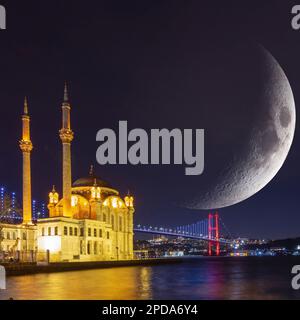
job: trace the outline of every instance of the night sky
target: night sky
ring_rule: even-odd
[[[54,183],[61,194],[61,145],[58,134],[61,124],[61,108],[64,80],[68,81],[72,108],[72,128],[75,133],[75,138],[72,144],[73,180],[88,174],[90,164],[94,164],[96,173],[125,195],[128,189],[136,196],[136,223],[173,226],[195,222],[207,216],[207,211],[186,209],[174,198],[183,197],[198,185],[194,180],[187,182],[183,167],[147,166],[97,166],[95,156],[98,144],[95,139],[97,131],[102,128],[116,128],[119,120],[128,120],[129,128],[187,128],[192,123],[194,128],[206,128],[206,120],[215,122],[216,130],[207,132],[215,142],[222,133],[217,127],[220,121],[232,121],[224,105],[224,113],[216,114],[204,108],[199,114],[192,114],[193,106],[199,104],[199,97],[204,95],[206,81],[212,81],[209,69],[217,52],[231,43],[260,43],[271,52],[286,73],[293,91],[297,109],[300,98],[300,32],[291,28],[291,9],[295,2],[283,0],[241,2],[237,1],[215,1],[210,5],[205,1],[148,0],[138,1],[97,1],[0,1],[7,9],[7,31],[0,31],[0,104],[1,126],[0,184],[17,193],[21,201],[22,171],[22,158],[18,143],[21,136],[21,118],[24,96],[28,96],[32,138],[34,149],[32,155],[32,176],[33,198],[46,202],[49,190]],[[228,229],[235,235],[252,237],[279,238],[299,236],[300,217],[298,207],[298,195],[300,176],[299,132],[297,122],[293,145],[286,161],[277,175],[264,189],[242,203],[218,210]],[[216,86],[213,94],[215,103],[222,105],[222,90]],[[218,153],[222,146],[216,146],[216,157],[211,161],[218,161]],[[214,149],[211,143],[207,148]],[[226,88],[225,79],[222,88]]]

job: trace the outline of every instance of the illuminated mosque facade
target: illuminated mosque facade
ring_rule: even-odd
[[[133,259],[133,230],[134,198],[128,194],[123,200],[120,196],[119,192],[104,181],[95,176],[92,166],[88,176],[77,180],[72,185],[71,145],[74,135],[71,126],[71,107],[68,97],[67,87],[65,85],[64,98],[62,105],[62,127],[59,133],[62,144],[62,187],[63,193],[61,199],[54,187],[49,194],[49,218],[38,219],[36,225],[32,221],[31,176],[31,152],[33,148],[30,135],[30,119],[26,98],[24,105],[24,113],[22,117],[23,130],[20,145],[23,157],[23,223],[19,225],[13,225],[5,224],[2,231],[3,235],[2,247],[8,251],[17,251],[36,252],[36,261],[64,262],[86,261],[121,260]]]

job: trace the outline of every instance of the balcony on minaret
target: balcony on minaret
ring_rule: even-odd
[[[60,137],[63,143],[71,143],[73,139],[74,135],[73,131],[71,129],[71,122],[70,115],[71,107],[69,102],[67,86],[65,83],[64,94],[64,99],[62,105],[62,127],[60,131],[59,130]]]
[[[67,129],[63,128],[59,131],[60,138],[63,144],[64,143],[69,143],[69,145],[72,141],[74,137],[74,134],[72,130],[71,129]]]
[[[30,118],[28,112],[28,106],[27,99],[25,96],[24,105],[24,112],[22,116],[22,138],[19,143],[21,151],[24,152],[31,152],[33,148],[33,146],[30,137]]]

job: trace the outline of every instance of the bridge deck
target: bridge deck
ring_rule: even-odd
[[[228,239],[220,238],[218,240],[214,238],[210,238],[206,235],[196,234],[189,233],[168,231],[150,228],[134,228],[135,233],[136,232],[152,234],[156,234],[163,235],[179,237],[186,238],[208,241],[218,242],[226,244],[230,244],[233,242],[229,240]]]

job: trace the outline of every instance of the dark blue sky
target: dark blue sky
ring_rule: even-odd
[[[32,155],[33,187],[33,197],[47,202],[47,195],[53,183],[61,190],[61,149],[58,133],[60,126],[62,92],[65,79],[69,82],[72,107],[72,126],[75,133],[75,138],[72,146],[74,179],[87,175],[90,164],[95,164],[95,154],[98,145],[95,140],[96,131],[104,127],[115,128],[119,120],[128,120],[131,128],[140,127],[151,128],[172,125],[184,128],[193,114],[184,111],[187,105],[197,104],[197,99],[205,93],[199,84],[210,78],[208,67],[201,70],[205,63],[225,43],[236,41],[261,43],[274,55],[286,73],[294,93],[297,106],[300,95],[300,31],[293,31],[290,25],[292,1],[253,1],[247,4],[236,1],[216,2],[210,5],[205,1],[98,1],[27,1],[1,2],[7,9],[7,31],[0,31],[0,105],[1,127],[0,184],[21,193],[21,155],[18,144],[21,133],[21,123],[20,118],[24,96],[28,96],[30,113],[32,117],[32,140],[35,148]],[[296,126],[295,139],[285,164],[274,179],[262,191],[240,204],[219,210],[221,217],[231,232],[242,236],[276,238],[299,236],[300,217],[298,211],[298,184],[300,179],[299,131]],[[194,222],[207,216],[207,211],[193,211],[178,206],[171,195],[188,192],[183,168],[178,168],[175,183],[172,168],[160,167],[104,166],[96,165],[96,172],[123,193],[130,189],[136,196],[136,223],[159,225],[174,225]],[[226,108],[223,114],[211,114],[206,110],[207,116],[220,121],[226,116]],[[220,133],[217,128],[212,134],[217,139]],[[199,121],[199,128],[205,128],[205,121]],[[213,161],[218,161],[218,150]]]

